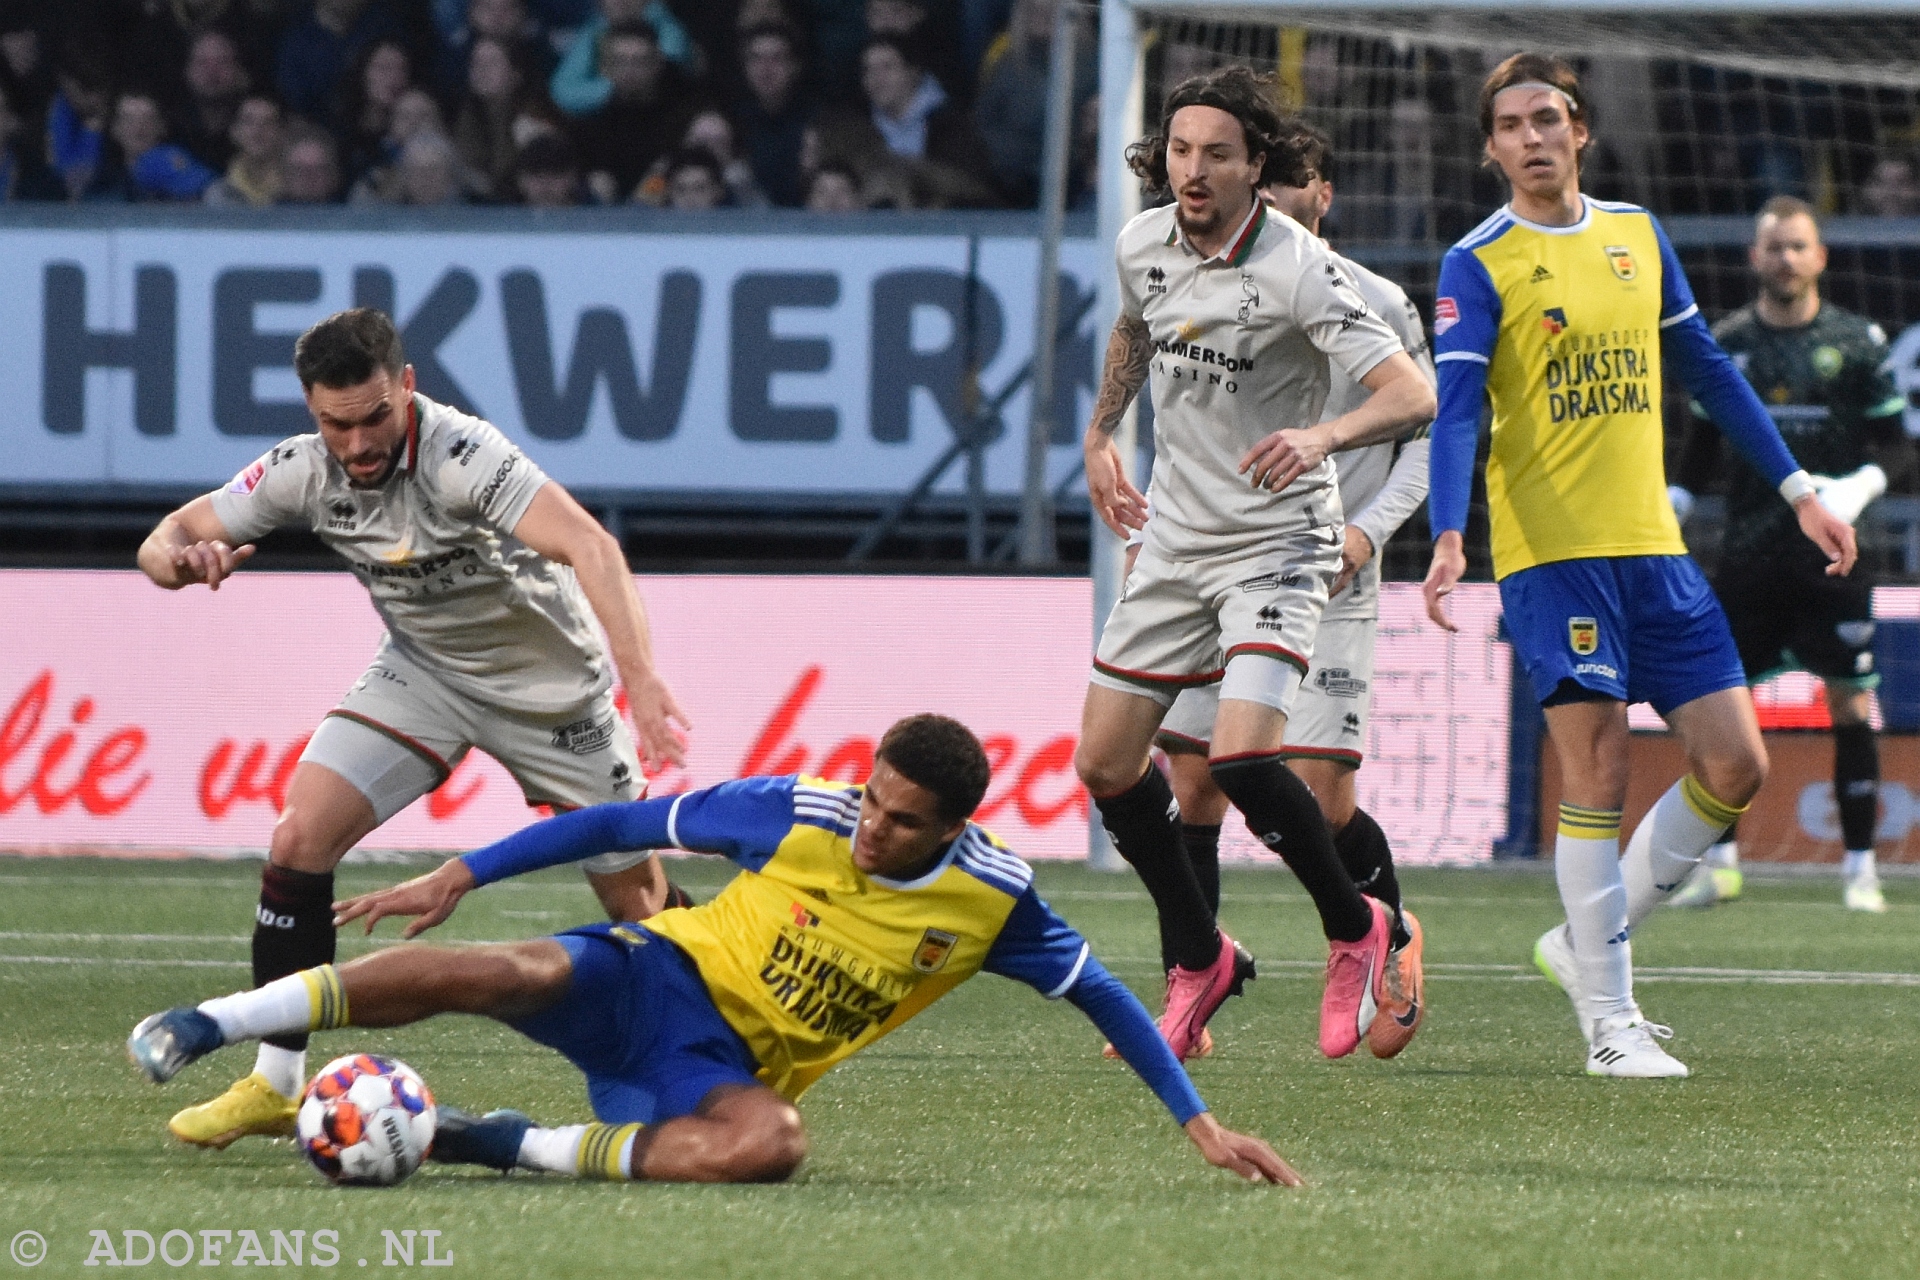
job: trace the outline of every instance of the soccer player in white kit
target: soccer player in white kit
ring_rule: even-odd
[[[647,619],[616,541],[495,427],[419,395],[391,319],[373,309],[331,315],[299,338],[293,360],[318,431],[280,442],[222,489],[195,499],[163,519],[139,550],[140,569],[170,591],[201,581],[214,589],[253,553],[252,540],[277,527],[305,525],[345,558],[388,627],[372,664],[312,735],[295,770],[271,840],[252,940],[255,985],[333,961],[333,870],[348,850],[393,815],[440,784],[473,746],[497,758],[519,782],[529,804],[565,809],[638,798],[645,792],[642,762],[614,704],[611,676],[619,674],[649,767],[683,758],[674,725],[687,722],[653,664]],[[168,1127],[181,1140],[218,1149],[247,1134],[289,1135],[304,1080],[304,1034],[263,1041],[254,1072],[218,1098],[178,1113]],[[648,850],[603,855],[583,863],[590,883],[613,920],[642,920],[680,897]],[[595,619],[607,634],[611,655],[594,632]]]
[[[1328,453],[1401,434],[1432,417],[1435,393],[1392,329],[1371,311],[1325,246],[1293,220],[1267,211],[1255,188],[1287,177],[1292,162],[1267,85],[1245,67],[1228,67],[1181,83],[1166,99],[1159,133],[1129,151],[1136,172],[1176,201],[1135,217],[1122,232],[1116,249],[1121,302],[1084,451],[1092,507],[1119,537],[1146,524],[1146,499],[1126,479],[1112,433],[1152,371],[1156,429],[1155,519],[1099,642],[1075,762],[1119,851],[1139,872],[1164,923],[1174,957],[1161,1027],[1176,1055],[1190,1056],[1207,1019],[1247,975],[1237,947],[1217,927],[1180,844],[1171,789],[1147,758],[1154,735],[1180,688],[1219,683],[1221,706],[1212,734],[1211,772],[1256,835],[1277,851],[1316,902],[1331,950],[1321,1023],[1322,1050],[1339,1057],[1357,1045],[1383,992],[1391,917],[1354,887],[1311,792],[1283,763],[1286,718],[1312,655],[1317,625],[1342,559],[1343,513]],[[1330,358],[1374,394],[1344,417],[1322,422]]]
[[[1362,762],[1370,704],[1379,603],[1378,551],[1426,498],[1429,442],[1422,430],[1410,438],[1373,444],[1337,454],[1338,487],[1347,516],[1341,569],[1322,617],[1309,668],[1287,723],[1283,757],[1317,797],[1344,866],[1360,890],[1394,912],[1386,995],[1365,1035],[1369,1050],[1381,1058],[1396,1056],[1410,1041],[1424,1015],[1421,925],[1402,903],[1389,844],[1377,821],[1356,803],[1355,775]],[[1208,685],[1180,691],[1155,740],[1166,754],[1179,811],[1182,846],[1217,917],[1219,902],[1218,842],[1229,801],[1213,780],[1206,761],[1218,705],[1217,687]],[[1284,141],[1302,164],[1299,186],[1283,181],[1261,189],[1268,203],[1317,235],[1333,201],[1330,140],[1309,124],[1290,120]],[[1400,286],[1336,254],[1337,259],[1373,312],[1391,325],[1430,383],[1435,377],[1421,316]],[[1323,418],[1339,418],[1366,399],[1367,390],[1335,368]],[[1203,1031],[1197,1054],[1210,1052],[1212,1037]],[[1145,539],[1138,530],[1130,541],[1130,555]]]

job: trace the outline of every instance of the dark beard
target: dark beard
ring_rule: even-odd
[[[1183,234],[1190,240],[1197,234],[1204,235],[1220,228],[1222,217],[1220,205],[1216,197],[1211,207],[1211,212],[1202,220],[1190,220],[1180,205],[1176,201],[1175,208],[1177,222]]]

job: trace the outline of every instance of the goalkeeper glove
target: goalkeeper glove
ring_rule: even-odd
[[[1668,485],[1667,494],[1677,520],[1683,526],[1689,517],[1695,505],[1695,495],[1680,485]]]
[[[1869,463],[1852,473],[1836,478],[1819,475],[1811,476],[1820,500],[1833,514],[1850,524],[1855,523],[1866,506],[1885,492],[1888,484],[1884,471],[1877,464]]]

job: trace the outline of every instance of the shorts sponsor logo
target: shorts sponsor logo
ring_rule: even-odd
[[[918,972],[930,974],[939,971],[945,964],[958,941],[956,934],[929,927],[923,935],[913,957],[913,966]]]
[[[1268,573],[1244,580],[1236,584],[1239,589],[1248,593],[1277,590],[1286,587],[1299,587],[1302,582],[1301,574],[1295,570],[1284,573]]]
[[[1872,643],[1876,628],[1873,620],[1851,620],[1838,623],[1835,628],[1835,633],[1842,643],[1853,648],[1863,648]]]
[[[1460,316],[1457,302],[1454,298],[1442,296],[1435,300],[1433,331],[1436,337],[1445,333],[1459,322]]]
[[[1367,681],[1353,676],[1348,668],[1323,668],[1314,676],[1313,684],[1331,697],[1356,698],[1367,690]]]
[[[263,460],[257,460],[233,478],[228,487],[229,492],[241,495],[250,494],[264,476],[267,463]]]
[[[290,930],[294,928],[296,923],[293,916],[273,913],[264,905],[256,905],[256,920],[264,927],[283,930]]]
[[[1591,617],[1569,617],[1568,622],[1568,637],[1570,646],[1574,653],[1581,656],[1588,656],[1597,651],[1599,640],[1599,632],[1597,620]]]
[[[576,755],[587,755],[602,750],[612,741],[616,720],[612,714],[600,720],[587,718],[558,727],[552,731],[552,745]]]
[[[1575,675],[1599,675],[1614,680],[1619,680],[1618,671],[1610,665],[1602,663],[1582,663],[1575,665],[1574,670]]]
[[[1607,245],[1604,250],[1613,273],[1622,281],[1633,281],[1637,276],[1637,266],[1629,246]]]

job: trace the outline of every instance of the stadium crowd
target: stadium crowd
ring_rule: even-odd
[[[398,206],[644,204],[687,210],[760,205],[815,209],[1032,207],[1038,186],[1050,45],[1057,0],[0,0],[0,201],[197,202],[235,207],[340,203]],[[1088,200],[1096,112],[1093,41],[1076,43],[1077,152],[1071,200]]]

